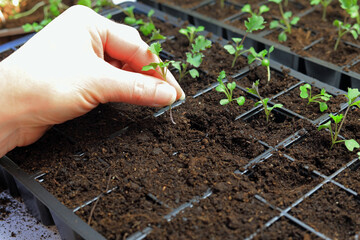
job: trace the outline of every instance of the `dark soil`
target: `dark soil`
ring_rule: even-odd
[[[348,194],[335,185],[331,184],[327,184],[312,196],[306,199],[294,209],[290,213],[310,226],[323,233],[328,237],[332,239],[349,239],[360,231],[360,224],[358,216],[360,215],[359,200],[353,196]]]
[[[186,9],[191,8],[193,8],[197,6],[202,2],[205,0],[160,0],[157,2],[164,3],[177,6],[181,6],[181,7]]]
[[[360,74],[360,61],[349,68],[351,69],[349,70],[356,72],[356,73]]]
[[[308,104],[308,99],[304,99],[300,97],[300,89],[301,88],[297,87],[287,93],[280,96],[273,101],[278,102],[284,104],[286,108],[311,120],[315,120],[327,113],[337,113],[340,109],[340,104],[347,102],[347,98],[342,95],[337,95],[339,96],[333,95],[330,100],[326,102],[329,108],[323,112],[320,111],[319,104],[315,102]],[[312,97],[320,93],[321,89],[312,87]]]
[[[335,180],[340,183],[344,185],[346,187],[360,194],[360,180],[359,167],[359,163],[356,163],[351,166],[351,167],[346,169],[337,176]]]
[[[307,239],[317,237],[283,218],[269,225],[264,225],[280,213],[257,199],[257,194],[278,208],[285,208],[294,203],[323,180],[310,171],[315,170],[328,176],[357,156],[355,152],[349,152],[342,143],[330,148],[330,134],[326,131],[320,131],[308,121],[284,114],[285,108],[296,109],[299,103],[293,108],[290,101],[284,99],[284,108],[272,112],[269,123],[265,122],[263,111],[252,117],[235,120],[241,114],[249,116],[257,99],[237,87],[233,97],[246,96],[246,101],[243,106],[238,106],[235,101],[222,107],[219,102],[225,95],[212,89],[195,98],[194,94],[216,82],[218,72],[228,65],[225,55],[217,56],[219,51],[224,52],[220,44],[214,43],[212,48],[205,52],[206,59],[200,68],[201,75],[198,79],[185,78],[181,84],[187,94],[185,102],[171,109],[176,125],[171,123],[168,111],[156,118],[152,115],[160,109],[117,103],[103,104],[84,116],[54,127],[41,139],[31,146],[15,149],[7,155],[29,174],[47,173],[42,178],[41,184],[64,204],[84,220],[108,239],[123,239],[149,226],[154,229],[147,238],[152,239],[224,239],[234,239],[245,238],[258,231],[256,237],[262,239],[284,238]],[[293,215],[329,237],[347,239],[359,232],[359,203],[340,189],[328,187],[330,183],[290,211]],[[267,82],[266,67],[253,67],[240,77],[228,78],[243,88],[249,87],[260,78],[260,94],[264,97],[272,97],[290,88],[300,80],[289,75],[285,68],[281,73],[272,69],[271,82]],[[183,35],[167,32],[176,38],[163,43],[163,48],[174,55],[181,51],[174,59],[182,61],[188,45]],[[301,140],[286,148],[277,145],[283,140],[304,127],[308,132]],[[175,209],[189,202],[193,205],[186,208],[168,221],[164,217]],[[331,109],[339,107],[336,101],[329,104]],[[236,170],[250,170],[245,174],[236,174]],[[287,160],[285,153],[293,158],[294,162]],[[229,76],[237,70],[226,70]],[[201,198],[210,189],[212,193]],[[212,63],[209,56],[216,56]],[[267,158],[269,150],[273,156]],[[341,181],[347,184],[348,179]],[[298,107],[298,113],[303,114]]]
[[[196,9],[197,12],[210,17],[220,20],[230,17],[235,14],[239,13],[241,9],[240,6],[235,5],[225,2],[223,9],[220,4],[220,1],[215,1],[217,2],[208,4]]]

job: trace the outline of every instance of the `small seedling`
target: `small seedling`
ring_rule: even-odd
[[[360,20],[359,7],[357,3],[357,0],[339,0],[341,4],[341,7],[346,10],[346,11],[350,16],[352,18],[356,19],[358,25],[359,24],[360,26]]]
[[[34,31],[38,32],[55,18],[60,15],[60,13],[68,8],[68,6],[64,4],[61,0],[49,0],[48,4],[46,5],[36,5],[31,9],[26,12],[17,14],[12,17],[18,18],[19,17],[24,17],[30,10],[30,12],[34,10],[34,8],[44,7],[43,8],[44,16],[43,20],[39,23],[37,23],[37,22],[24,24],[22,27],[25,32],[29,32]]]
[[[155,42],[150,45],[148,49],[150,52],[156,55],[159,61],[159,62],[150,63],[149,65],[143,66],[142,71],[145,71],[154,70],[159,73],[164,81],[166,81],[166,77],[168,70],[169,65],[174,61],[161,61],[160,57],[160,53],[162,50],[161,45],[159,42]],[[176,124],[172,116],[171,105],[169,106],[170,118],[173,124]]]
[[[331,120],[330,120],[324,124],[320,125],[318,128],[319,131],[323,129],[329,129],[331,137],[331,143],[330,150],[337,143],[339,143],[344,142],[346,147],[349,151],[353,151],[354,148],[358,148],[360,147],[356,140],[352,139],[346,140],[337,140],[338,136],[343,125],[349,110],[351,107],[356,106],[360,109],[360,100],[356,100],[360,95],[360,91],[359,93],[358,89],[354,89],[348,88],[348,93],[344,95],[347,97],[348,101],[348,106],[346,110],[344,116],[343,114],[335,115],[331,114],[329,115],[335,123],[335,127],[334,132],[331,125]]]
[[[134,12],[135,6],[131,6],[124,9],[123,12],[126,16],[124,19],[124,23],[130,25],[140,25],[144,24],[143,20],[141,19],[136,19]]]
[[[179,30],[179,34],[180,33],[184,35],[188,38],[189,42],[189,46],[191,46],[192,45],[196,35],[196,33],[203,31],[204,31],[205,28],[202,26],[195,27],[193,26],[188,26],[185,28],[183,28]]]
[[[234,58],[232,64],[232,69],[235,65],[236,61],[239,56],[249,51],[250,50],[244,50],[243,51],[244,47],[243,43],[246,38],[247,34],[257,30],[261,30],[265,27],[264,22],[265,24],[264,18],[261,16],[253,15],[245,22],[246,30],[247,28],[246,33],[242,39],[240,38],[232,38],[235,44],[235,46],[228,44],[223,47],[228,51],[229,54],[234,55]]]
[[[262,104],[264,108],[264,110],[266,117],[266,122],[269,122],[269,118],[271,111],[275,108],[281,108],[284,106],[281,104],[275,104],[271,107],[268,106],[268,104],[269,98],[265,98],[263,99],[260,95],[258,87],[259,83],[259,80],[257,80],[257,81],[253,83],[252,88],[247,88],[248,91],[253,94],[259,97],[260,99],[261,100],[255,103],[255,107],[259,105],[260,104]]]
[[[195,43],[193,44],[192,45],[192,51],[186,53],[186,63],[183,63],[179,61],[175,62],[173,61],[171,65],[179,71],[179,78],[178,80],[180,83],[184,76],[188,74],[193,78],[199,77],[199,73],[196,68],[198,68],[202,62],[204,55],[200,52],[205,50],[206,48],[210,48],[212,44],[210,40],[206,39],[204,36],[200,35],[195,39]],[[194,68],[189,70],[188,71],[189,66],[193,66]]]
[[[269,7],[265,5],[261,5],[258,10],[257,12],[252,11],[251,5],[250,4],[246,4],[242,7],[241,11],[244,12],[248,13],[252,15],[260,16],[264,13],[269,11],[270,9]]]
[[[287,40],[287,33],[291,35],[292,25],[296,25],[300,19],[300,17],[296,16],[293,17],[291,11],[284,12],[283,9],[282,4],[282,0],[268,0],[271,2],[277,3],[279,7],[281,15],[281,17],[280,21],[276,20],[273,20],[270,24],[270,29],[278,28],[278,27],[282,29],[283,30],[279,33],[278,38],[279,42],[282,42]]]
[[[327,8],[330,4],[333,1],[331,0],[311,0],[310,4],[313,5],[317,5],[321,4],[323,9],[322,16],[322,20],[325,21],[326,21]]]
[[[225,71],[221,71],[217,79],[217,80],[219,83],[220,84],[216,87],[216,91],[221,92],[223,92],[226,96],[227,97],[226,99],[222,99],[220,100],[220,104],[223,105],[229,104],[230,102],[235,101],[241,106],[242,105],[245,103],[245,97],[241,96],[233,99],[233,91],[236,87],[236,83],[235,82],[224,84],[222,80],[226,78],[226,74]]]
[[[357,39],[359,34],[360,34],[360,25],[356,23],[353,25],[352,25],[349,23],[345,23],[339,20],[334,20],[333,25],[337,27],[338,31],[338,34],[336,42],[334,47],[334,51],[336,51],[340,42],[341,39],[345,34],[350,33],[351,33],[354,39]]]
[[[312,96],[311,85],[309,84],[305,84],[301,86],[300,87],[300,97],[304,99],[308,99],[308,104],[313,103],[311,102],[318,103],[319,105],[320,111],[323,112],[328,109],[326,102],[330,100],[331,96],[331,95],[325,92],[327,91],[323,88],[320,93],[314,96]]]
[[[261,65],[266,67],[267,68],[268,82],[271,80],[270,65],[270,53],[273,52],[274,48],[274,46],[271,46],[268,51],[265,49],[257,53],[253,47],[252,47],[249,49],[248,62],[250,64],[256,60],[261,61]]]
[[[153,22],[151,16],[152,18],[152,15],[156,12],[152,9],[148,12],[147,17],[149,21],[144,23],[141,25],[139,30],[143,33],[144,36],[148,36],[155,30],[155,26]]]

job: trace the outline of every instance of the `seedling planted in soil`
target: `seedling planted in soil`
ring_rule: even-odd
[[[355,40],[356,38],[357,40],[359,33],[360,35],[360,25],[356,23],[353,25],[352,25],[349,23],[345,23],[341,21],[336,19],[335,21],[334,19],[333,25],[337,27],[338,33],[337,40],[334,47],[334,51],[336,51],[340,42],[341,39],[345,34],[350,33],[351,33]]]
[[[268,0],[277,4],[278,4],[281,15],[281,17],[280,21],[277,20],[273,20],[270,24],[270,29],[278,28],[278,27],[282,29],[282,30],[278,36],[278,38],[279,42],[283,42],[287,40],[287,35],[285,34],[291,34],[292,25],[296,25],[300,19],[300,17],[296,16],[293,17],[291,11],[284,12],[283,9],[282,4],[282,0]]]
[[[359,148],[360,146],[357,142],[357,141],[353,139],[345,140],[337,140],[338,136],[343,125],[349,110],[352,106],[356,106],[360,109],[360,100],[356,100],[360,96],[360,92],[356,89],[353,89],[349,88],[348,90],[348,94],[345,94],[348,100],[348,106],[346,110],[344,116],[343,114],[335,115],[331,114],[329,115],[335,123],[335,127],[334,132],[331,125],[331,120],[330,120],[324,124],[320,125],[317,130],[328,129],[329,129],[331,138],[331,145],[330,150],[337,143],[339,143],[344,142],[346,147],[349,151],[353,151],[354,148]]]
[[[236,83],[235,82],[224,84],[222,80],[226,78],[226,74],[225,71],[221,71],[219,75],[217,81],[218,79],[219,84],[216,88],[216,91],[221,92],[223,92],[226,96],[228,98],[224,99],[221,99],[220,102],[221,105],[225,105],[235,100],[240,106],[244,104],[245,102],[245,97],[241,96],[237,98],[233,99],[233,91],[236,87]]]
[[[171,62],[173,67],[177,69],[179,72],[179,77],[178,81],[181,82],[181,81],[185,75],[190,74],[192,78],[195,78],[199,76],[199,73],[196,68],[198,68],[202,62],[204,55],[200,52],[205,50],[206,48],[210,48],[212,44],[210,40],[206,39],[204,36],[200,35],[195,39],[195,43],[193,45],[192,43],[192,48],[191,52],[187,52],[186,55],[186,63],[183,63],[179,61],[176,62],[174,61]],[[195,67],[189,70],[188,71],[189,66]]]
[[[205,30],[204,26],[200,26],[196,27],[192,26],[188,26],[185,28],[183,28],[179,30],[179,34],[180,33],[184,35],[188,38],[189,42],[189,46],[191,46],[195,38],[196,34],[197,33]]]
[[[305,84],[301,86],[300,87],[300,97],[304,99],[308,99],[308,104],[313,103],[311,102],[318,103],[319,105],[320,111],[323,112],[328,109],[326,102],[330,100],[331,96],[330,94],[327,94],[325,89],[323,88],[320,93],[314,96],[312,96],[311,85],[309,84]]]
[[[265,24],[264,18],[261,16],[253,15],[246,21],[245,19],[246,33],[242,39],[240,38],[232,38],[232,39],[235,44],[235,46],[228,44],[223,47],[228,51],[229,54],[234,55],[234,58],[232,64],[232,69],[235,65],[236,61],[239,56],[249,51],[250,50],[244,50],[244,44],[243,46],[244,41],[246,38],[247,34],[257,30],[261,30],[265,27],[264,22]]]
[[[252,46],[249,50],[250,52],[248,56],[248,63],[250,64],[256,60],[261,61],[261,65],[266,67],[267,68],[268,82],[271,80],[270,63],[270,53],[273,52],[274,48],[274,46],[271,46],[268,51],[265,49],[257,53],[253,47]]]
[[[341,2],[341,7],[346,10],[346,11],[350,16],[352,18],[356,19],[357,24],[359,24],[360,26],[360,20],[359,7],[357,3],[357,0],[339,0],[340,4]]]
[[[156,55],[159,61],[159,62],[150,63],[149,65],[143,66],[142,71],[145,71],[154,70],[159,73],[164,81],[166,81],[166,77],[168,70],[169,65],[174,61],[170,61],[166,60],[164,63],[160,58],[160,53],[162,50],[161,45],[159,42],[155,42],[150,45],[148,49],[150,52]],[[170,118],[173,124],[176,124],[172,117],[171,106],[169,106]]]
[[[269,98],[262,98],[260,95],[258,87],[259,83],[259,80],[257,80],[254,84],[253,82],[252,88],[247,88],[248,91],[253,94],[259,97],[260,99],[261,100],[255,103],[255,107],[259,105],[260,104],[262,104],[264,108],[264,110],[266,117],[266,121],[269,122],[269,118],[271,111],[275,108],[281,108],[284,106],[281,104],[275,104],[271,107],[268,106],[268,104]]]
[[[246,12],[251,14],[252,15],[260,16],[264,13],[269,11],[270,9],[269,7],[265,5],[261,5],[258,10],[257,13],[253,11],[252,10],[251,5],[249,4],[245,4],[241,10],[242,12]]]
[[[327,8],[330,4],[333,1],[331,0],[311,0],[310,4],[313,5],[317,5],[321,4],[323,9],[322,16],[322,20],[325,21],[326,21]]]

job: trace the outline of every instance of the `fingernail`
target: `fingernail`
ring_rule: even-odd
[[[176,89],[168,84],[162,83],[164,84],[159,84],[156,89],[155,98],[155,105],[158,106],[162,106],[169,105],[175,102],[176,98]]]
[[[186,96],[186,95],[182,89],[182,94],[180,98],[180,100],[184,100]]]

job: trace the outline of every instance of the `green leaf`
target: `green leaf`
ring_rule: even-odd
[[[278,38],[279,42],[283,42],[287,40],[287,36],[285,32],[283,30],[278,36]]]
[[[154,29],[155,31],[155,27],[154,24],[150,23],[147,23],[143,24],[141,27],[140,25],[140,30],[143,34],[145,36],[149,36],[153,31]]]
[[[217,90],[215,91],[222,92],[226,93],[226,89],[225,85],[221,84],[219,85],[215,88]]]
[[[343,117],[343,114],[335,115],[330,114],[329,116],[333,119],[336,124],[340,123]]]
[[[181,72],[182,68],[181,70],[181,62],[179,61],[175,61],[177,62],[172,62],[172,66],[180,72]]]
[[[271,107],[268,107],[268,110],[271,111],[275,108],[281,108],[284,106],[281,104],[276,104]]]
[[[32,24],[28,23],[27,23],[23,25],[22,26],[22,27],[24,31],[25,32],[29,32],[33,31],[33,27]]]
[[[346,146],[349,151],[353,151],[355,149],[353,148],[358,148],[360,147],[359,143],[355,140],[353,139],[349,139],[351,140],[346,140],[344,141]]]
[[[292,14],[292,12],[290,11],[288,11],[284,13],[284,18],[287,19],[291,18]]]
[[[279,21],[278,20],[274,20],[270,22],[270,27],[269,25],[270,29],[272,29],[277,28],[279,25]]]
[[[259,12],[258,15],[262,15],[261,14],[269,11],[271,9],[269,7],[265,5],[261,5],[259,8]]]
[[[241,10],[243,12],[252,13],[251,9],[251,5],[249,4],[245,4]]]
[[[203,54],[201,53],[192,54],[190,53],[186,53],[187,59],[186,61],[190,64],[195,67],[199,67],[202,61]]]
[[[241,96],[242,97],[239,97],[233,100],[236,100],[239,106],[240,104],[240,106],[243,105],[245,102],[245,97]]]
[[[154,42],[156,43],[152,43],[149,47],[148,50],[152,53],[158,56],[159,56],[160,52],[162,51],[161,44],[158,42]]]
[[[254,106],[255,107],[263,103],[260,101],[259,101],[255,103]]]
[[[273,2],[279,4],[281,4],[282,0],[269,0],[269,2]]]
[[[235,54],[236,52],[235,48],[231,45],[225,45],[224,47],[228,52],[230,54]]]
[[[339,19],[338,21],[337,19],[333,21],[333,25],[339,28],[339,27],[343,25],[343,24]]]
[[[241,42],[242,40],[242,38],[232,38],[233,41],[237,44]]]
[[[247,88],[248,92],[254,94],[254,95],[258,95],[257,91],[256,90],[251,88]]]
[[[249,19],[248,17],[248,21],[245,21],[245,25],[247,29],[247,32],[251,32],[263,29],[264,28],[265,28],[264,22],[264,18],[262,16],[252,15]]]
[[[180,29],[179,32],[180,33],[184,35],[188,36],[188,34],[189,34],[187,29]]]
[[[135,18],[129,17],[125,17],[124,22],[124,23],[128,25],[132,25],[136,24],[136,20],[137,21]]]
[[[324,102],[319,102],[319,107],[321,112],[323,112],[328,109],[328,107],[326,103]]]
[[[311,0],[310,4],[313,5],[318,5],[319,4],[321,0]]]
[[[274,51],[274,46],[273,45],[271,46],[270,47],[268,51],[269,54]]]
[[[305,84],[301,86],[300,87],[300,97],[304,99],[308,98],[309,97],[308,90],[309,88],[309,90],[311,89],[311,85],[309,84]]]
[[[155,12],[153,9],[150,9],[150,10],[147,15],[149,19],[150,18],[151,18]]]
[[[350,29],[350,32],[355,40],[356,39],[358,38],[358,34],[356,30],[352,29],[351,31]]]
[[[158,64],[156,63],[152,63],[148,65],[147,65],[142,68],[142,71],[156,70],[158,66]]]
[[[293,17],[290,23],[292,25],[296,25],[300,19],[300,17]]]
[[[150,39],[151,42],[157,40],[161,40],[166,39],[166,37],[160,34],[160,29],[156,30],[155,29],[152,33],[152,35]]]
[[[227,88],[230,90],[234,90],[236,87],[236,83],[234,82],[230,83],[227,83]]]
[[[352,89],[354,88],[348,88],[348,93],[349,94],[345,95],[348,99],[348,104],[352,104],[355,99],[360,96],[360,93],[358,89],[356,88]]]
[[[319,131],[323,129],[330,129],[331,127],[331,121],[330,121],[326,122],[326,123],[319,126],[318,129]]]
[[[189,70],[189,73],[193,79],[194,78],[199,77],[199,73],[196,69],[193,69]]]
[[[87,7],[91,8],[91,4],[92,4],[91,0],[80,0],[76,3],[79,5],[87,6]]]
[[[221,105],[225,105],[231,102],[227,99],[221,99],[220,102]]]
[[[212,42],[204,37],[204,36],[201,35],[199,36],[195,39],[195,43],[191,45],[193,49],[191,50],[195,53],[196,52],[204,51],[206,48],[210,48],[212,44]]]
[[[224,79],[225,77],[226,79],[226,73],[223,69],[219,74],[217,81],[218,80],[219,81]]]

